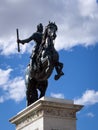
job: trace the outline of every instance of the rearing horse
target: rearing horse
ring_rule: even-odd
[[[46,27],[43,35],[42,44],[40,45],[38,53],[36,58],[36,62],[32,64],[32,62],[28,65],[26,73],[26,85],[27,89],[26,93],[27,97],[27,105],[29,105],[31,104],[43,96],[44,96],[48,85],[48,79],[51,75],[53,71],[54,67],[56,69],[57,73],[58,74],[54,76],[55,80],[57,80],[63,75],[65,74],[62,71],[63,65],[64,64],[59,62],[59,56],[57,52],[54,47],[54,41],[56,37],[57,27],[58,26],[54,23],[50,22],[49,23]],[[40,92],[40,96],[38,96],[37,88]]]

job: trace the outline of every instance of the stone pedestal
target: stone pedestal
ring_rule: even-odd
[[[16,130],[76,130],[76,112],[80,110],[83,106],[82,105],[78,105],[74,104],[72,100],[65,100],[63,99],[51,98],[44,97],[32,104],[28,107],[22,111],[19,112],[16,116],[11,119],[10,120],[11,123],[16,125]]]

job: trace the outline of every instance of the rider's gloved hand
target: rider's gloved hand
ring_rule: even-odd
[[[22,40],[18,39],[17,38],[17,43],[20,43],[24,45],[24,42]]]

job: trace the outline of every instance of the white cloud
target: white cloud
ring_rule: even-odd
[[[10,74],[12,70],[10,67],[9,69],[5,70],[0,69],[0,87],[8,82],[10,75]]]
[[[87,90],[83,93],[82,97],[75,99],[74,102],[76,104],[89,105],[93,105],[97,103],[98,103],[98,91],[92,90]]]
[[[10,36],[10,39],[4,39],[0,41],[0,45],[1,55],[7,55],[5,56],[12,54],[18,53],[18,49],[16,39],[16,37],[12,37],[12,39]],[[25,44],[24,46],[20,44],[20,48],[21,52],[19,53],[23,54],[25,52],[29,52],[30,53],[31,52],[31,48],[32,48],[30,44]]]
[[[60,93],[51,93],[51,97],[57,98],[61,98],[64,99],[64,94]]]
[[[2,95],[0,98],[0,103],[3,103],[4,101],[4,97]]]
[[[92,112],[90,112],[86,114],[88,115],[86,116],[93,118],[95,116]]]
[[[17,102],[23,100],[23,99],[25,96],[25,88],[24,81],[21,77],[18,77],[14,78],[14,79],[10,81],[8,85],[6,85],[7,89],[6,93],[7,92],[6,94],[8,94],[8,98],[7,96],[8,99],[12,99],[16,101]]]
[[[55,45],[58,50],[63,49],[69,49],[75,46],[80,45],[86,46],[93,45],[97,42],[98,42],[98,5],[96,1],[97,0],[85,0],[87,1],[79,0],[59,0],[61,1],[55,0],[32,0],[23,0],[17,1],[8,0],[6,1],[2,1],[0,4],[0,48],[1,54],[6,55],[17,53],[16,38],[16,31],[15,33],[17,26],[20,30],[20,38],[23,39],[29,37],[35,30],[36,32],[36,25],[41,22],[45,25],[47,24],[49,20],[54,21],[57,23],[59,29],[58,32],[57,36],[56,45]],[[26,50],[27,52],[26,46],[22,46],[23,50],[22,51],[23,54]]]
[[[84,16],[90,16],[94,14],[94,12],[95,14],[97,10],[95,9],[97,9],[97,5],[96,0],[90,0],[82,1],[84,0],[79,0],[79,5],[81,14]]]
[[[0,85],[0,89],[2,89],[3,93],[4,94],[0,95],[0,101],[1,103],[7,100],[11,99],[17,102],[18,102],[24,99],[25,95],[25,86],[24,79],[22,77],[18,77],[11,79],[10,78],[10,74],[12,70],[13,69],[4,70],[0,69],[0,78],[1,84]]]

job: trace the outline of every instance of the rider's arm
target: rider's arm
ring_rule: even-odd
[[[18,39],[18,42],[23,44],[28,43],[32,40],[34,40],[34,33],[33,35],[26,39],[22,40]]]

